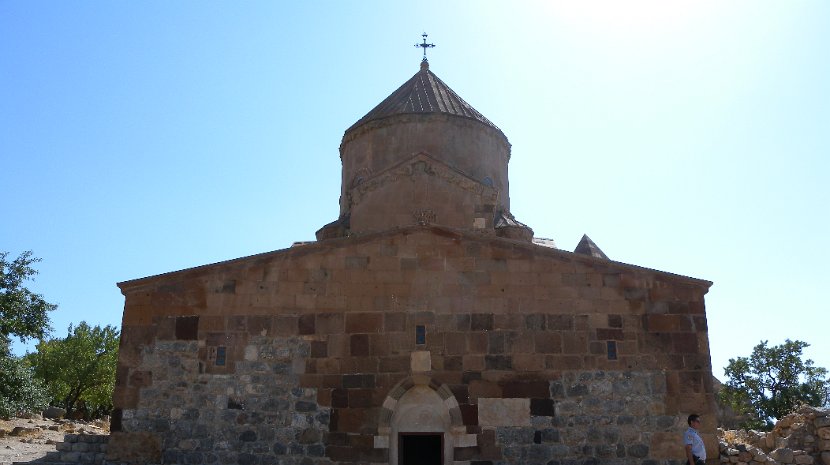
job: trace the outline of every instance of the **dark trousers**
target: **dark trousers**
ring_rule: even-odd
[[[686,463],[688,465],[705,465],[705,461],[699,457],[693,454],[694,464],[689,464],[689,463],[688,459]]]

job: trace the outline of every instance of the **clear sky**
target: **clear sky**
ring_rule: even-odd
[[[413,46],[425,30],[436,47],[429,52],[430,69],[506,133],[513,146],[510,170],[512,211],[518,219],[570,251],[586,232],[612,259],[714,281],[706,300],[714,374],[719,377],[729,358],[747,354],[763,338],[777,345],[787,338],[809,341],[808,357],[830,369],[830,344],[827,290],[830,286],[830,186],[830,1],[581,1],[577,2],[337,1],[326,2],[98,1],[0,0],[0,248],[13,256],[30,249],[43,260],[32,288],[60,306],[52,315],[56,336],[65,336],[69,322],[120,325],[123,303],[117,282],[288,247],[293,241],[314,239],[314,231],[337,217],[340,179],[339,145],[343,131],[419,70],[421,51]]]

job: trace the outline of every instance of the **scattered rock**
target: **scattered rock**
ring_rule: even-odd
[[[801,407],[795,412],[786,416],[777,422],[771,432],[761,432],[749,430],[718,430],[720,460],[721,464],[784,465],[830,465],[830,409],[809,407]]]
[[[50,406],[43,412],[42,416],[45,418],[56,419],[60,419],[64,417],[66,413],[66,410],[58,407],[54,407]]]
[[[40,428],[34,427],[28,427],[16,426],[11,432],[8,436],[21,437],[35,436],[43,431]]]

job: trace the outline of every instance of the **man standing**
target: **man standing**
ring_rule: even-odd
[[[705,465],[706,455],[705,446],[701,438],[698,433],[698,429],[700,426],[700,416],[696,414],[693,414],[688,417],[687,422],[689,426],[684,435],[684,442],[687,461],[687,465]]]

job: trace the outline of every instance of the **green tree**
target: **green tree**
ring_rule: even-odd
[[[733,408],[737,413],[745,415],[749,418],[744,427],[770,430],[774,425],[774,420],[781,418],[802,404],[806,404],[819,407],[830,404],[830,381],[827,377],[828,371],[824,368],[814,366],[812,359],[802,360],[802,352],[809,344],[798,340],[794,341],[787,339],[784,344],[768,347],[768,341],[763,341],[755,346],[750,356],[730,359],[725,371],[728,378],[720,394],[722,400]]]
[[[32,369],[22,358],[14,356],[10,351],[11,337],[23,339],[44,337],[50,332],[48,312],[55,309],[56,305],[46,302],[42,296],[29,290],[26,285],[38,272],[31,266],[41,260],[32,256],[32,252],[26,251],[12,261],[7,260],[8,252],[0,252],[0,416],[7,417],[24,412],[38,411],[44,407],[47,399],[42,383],[33,378]]]
[[[0,418],[8,418],[23,412],[40,411],[48,405],[49,397],[41,381],[34,378],[33,370],[22,358],[8,355],[0,357]]]
[[[112,407],[112,395],[114,387],[118,353],[119,331],[109,325],[103,328],[99,326],[91,327],[85,322],[81,322],[77,327],[69,326],[67,338],[56,338],[38,343],[36,353],[27,355],[28,360],[35,368],[35,375],[45,383],[54,405],[64,408],[69,416],[75,411],[80,410],[87,419],[108,413]]]
[[[25,285],[26,281],[30,280],[37,274],[37,270],[32,267],[33,264],[39,262],[39,258],[32,257],[32,251],[25,251],[13,261],[7,261],[8,252],[0,252],[0,343],[5,351],[9,350],[10,336],[15,336],[23,340],[30,338],[43,338],[50,330],[48,312],[54,310],[56,306],[45,301],[41,295],[33,293]]]

